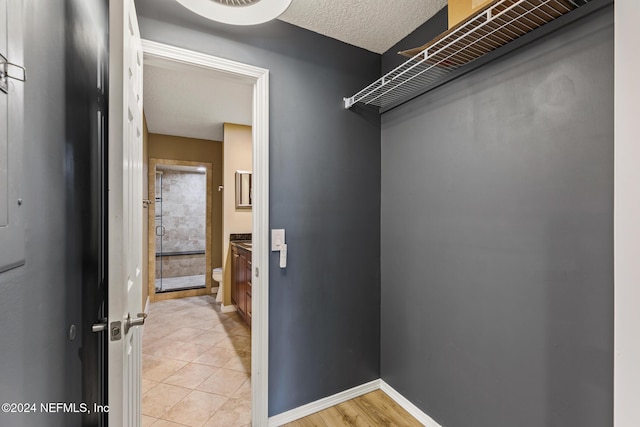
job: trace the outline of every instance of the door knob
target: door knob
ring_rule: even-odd
[[[136,318],[131,318],[131,317],[130,313],[129,313],[125,322],[124,328],[126,329],[124,331],[126,335],[130,329],[135,326],[139,326],[144,325],[145,321],[147,317],[147,313],[138,313]]]

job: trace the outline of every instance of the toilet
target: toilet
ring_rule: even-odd
[[[223,292],[221,292],[223,288],[223,269],[221,267],[213,269],[212,274],[212,278],[216,283],[217,281],[218,285],[216,301],[222,301],[222,296]],[[212,287],[212,293],[214,292],[215,288],[216,287]]]

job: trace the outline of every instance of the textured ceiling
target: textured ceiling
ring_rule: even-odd
[[[223,140],[223,122],[251,125],[252,106],[252,86],[225,75],[177,64],[149,61],[145,58],[144,82],[145,114],[150,132],[154,133],[215,140]],[[283,21],[376,53],[385,52],[444,7],[448,0],[292,0],[292,4],[279,19]],[[144,14],[161,19],[175,17],[180,19],[185,9],[174,0],[136,0],[136,5]]]
[[[447,0],[293,0],[290,6],[278,19],[289,23],[380,54],[386,51],[434,15],[447,4]]]

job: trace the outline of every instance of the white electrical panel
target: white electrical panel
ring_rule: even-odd
[[[25,235],[22,217],[24,209],[21,191],[24,176],[22,171],[23,149],[23,117],[24,89],[26,73],[22,67],[23,60],[22,43],[22,2],[15,0],[0,0],[0,51],[0,273],[25,263]],[[16,69],[22,71],[18,77],[15,73]]]
[[[4,92],[8,79],[4,77],[4,64],[0,63],[0,94],[0,227],[6,227],[8,224],[8,160],[8,94]],[[0,0],[0,28],[6,29],[7,23],[7,0]],[[0,62],[7,56],[7,31],[0,31]]]

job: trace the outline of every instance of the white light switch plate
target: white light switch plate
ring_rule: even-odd
[[[272,251],[280,251],[282,247],[282,245],[286,243],[285,240],[285,230],[283,229],[272,229]]]
[[[279,265],[280,268],[286,268],[287,266],[287,244],[283,244],[280,250]]]

